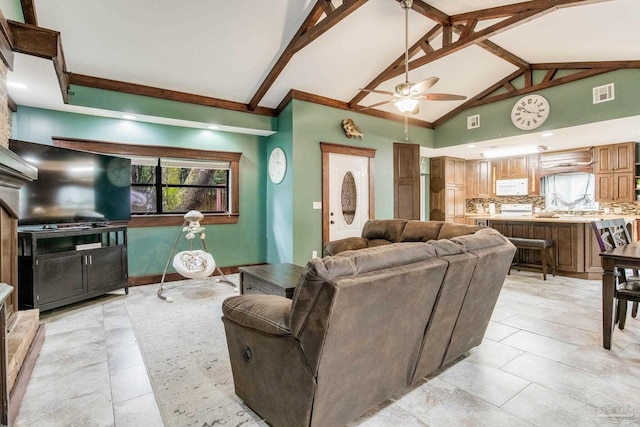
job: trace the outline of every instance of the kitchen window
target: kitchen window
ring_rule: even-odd
[[[584,173],[565,173],[546,176],[543,180],[545,194],[545,206],[547,211],[594,211],[599,209],[599,203],[595,201],[595,178],[594,174]]]

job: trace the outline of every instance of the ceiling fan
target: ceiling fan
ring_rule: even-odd
[[[419,103],[421,100],[436,101],[444,101],[465,100],[466,96],[450,94],[436,93],[426,93],[427,90],[437,83],[439,79],[436,77],[431,77],[414,84],[409,81],[409,56],[408,33],[408,12],[412,5],[413,0],[397,0],[405,11],[405,52],[404,57],[405,73],[405,82],[396,85],[394,92],[375,89],[359,89],[362,91],[392,96],[390,99],[364,107],[365,109],[372,108],[387,104],[393,103],[399,111],[405,114],[415,114],[419,113]]]

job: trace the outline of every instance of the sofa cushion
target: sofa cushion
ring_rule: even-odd
[[[425,242],[437,239],[444,222],[445,221],[423,221],[413,220],[407,222],[402,233],[400,240],[402,242]]]
[[[445,222],[442,226],[438,235],[437,239],[450,239],[454,237],[465,235],[473,234],[479,230],[486,227],[480,226],[474,226],[449,222]]]
[[[385,240],[392,243],[399,242],[404,228],[408,220],[404,219],[392,219],[388,220],[370,220],[365,223],[362,232],[362,237],[369,240],[369,246],[377,246],[384,243],[382,242],[377,242],[373,245],[371,241],[376,240]]]
[[[344,251],[351,250],[362,249],[368,247],[368,241],[360,237],[349,237],[346,238],[328,242],[323,245],[323,256],[332,256]]]
[[[507,244],[511,244],[509,240],[496,230],[492,228],[483,228],[472,235],[463,235],[451,238],[453,242],[463,246],[468,251],[475,251],[486,248]]]
[[[438,257],[461,254],[466,253],[467,251],[463,244],[447,239],[443,239],[439,240],[432,240],[427,243],[434,248]]]

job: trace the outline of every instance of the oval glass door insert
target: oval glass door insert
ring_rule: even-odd
[[[341,204],[342,214],[346,224],[350,225],[353,223],[355,216],[357,204],[357,194],[355,180],[353,175],[349,170],[343,178],[341,189]]]

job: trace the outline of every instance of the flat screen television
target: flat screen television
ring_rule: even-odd
[[[75,223],[84,224],[91,224],[130,220],[131,216],[130,203],[130,160],[117,157],[16,140],[9,140],[9,149],[39,169],[37,180],[27,183],[21,188],[19,196],[19,225],[51,225]]]

